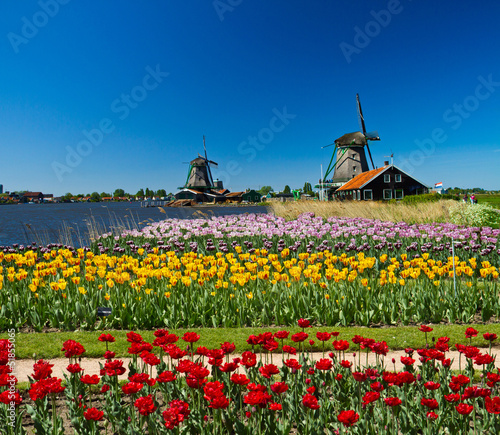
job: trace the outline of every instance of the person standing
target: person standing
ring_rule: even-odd
[[[470,198],[471,202],[471,204],[475,204],[476,202],[475,196],[473,193]]]
[[[467,203],[468,201],[468,196],[466,193],[463,198],[464,203]]]

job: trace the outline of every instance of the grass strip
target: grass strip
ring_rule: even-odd
[[[17,359],[50,359],[64,357],[61,349],[64,342],[70,339],[80,342],[86,350],[83,356],[88,357],[101,358],[106,349],[105,343],[98,342],[98,338],[103,332],[112,334],[116,338],[116,342],[109,344],[109,349],[115,352],[118,358],[128,356],[127,349],[129,345],[126,338],[127,331],[119,330],[107,330],[105,331],[88,331],[33,333],[17,333],[15,337],[15,353]],[[309,335],[309,339],[315,340],[314,346],[310,346],[306,339],[305,345],[309,350],[321,351],[322,343],[316,339],[316,331],[339,332],[337,339],[350,341],[350,351],[357,351],[358,347],[352,343],[352,339],[356,334],[379,341],[385,341],[391,351],[404,349],[410,347],[414,349],[425,347],[425,334],[419,330],[417,326],[399,326],[397,327],[312,327],[305,330]],[[169,330],[180,337],[187,331],[194,331],[202,337],[195,343],[195,347],[202,346],[209,348],[219,348],[221,343],[228,342],[235,343],[237,353],[252,349],[246,341],[250,334],[256,335],[268,331],[275,332],[281,330],[287,330],[291,335],[302,330],[298,327],[293,328],[285,327],[263,327],[261,328],[202,328]],[[434,330],[428,334],[428,342],[431,347],[433,338],[449,336],[451,349],[456,343],[469,344],[469,339],[465,339],[465,330],[469,325],[479,331],[478,336],[472,339],[472,345],[480,347],[487,347],[489,343],[483,339],[483,333],[496,333],[500,338],[500,324],[485,324],[459,325],[430,325]],[[140,333],[145,341],[154,342],[154,331],[150,330],[145,331],[137,330],[133,332]],[[187,343],[180,339],[176,344],[182,348],[187,347]],[[328,351],[332,350],[332,339],[325,346]],[[298,347],[289,338],[283,343]],[[8,334],[2,333],[0,338],[8,338]]]

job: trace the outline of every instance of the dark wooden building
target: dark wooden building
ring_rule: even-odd
[[[257,192],[254,190],[248,190],[250,191],[246,191],[242,196],[243,201],[254,202],[260,202],[261,200],[261,194]]]
[[[389,165],[387,161],[385,166],[369,171],[364,172],[356,176],[335,191],[335,197],[339,199],[364,200],[389,200],[393,199],[400,200],[407,196],[428,193],[429,187],[395,166]]]

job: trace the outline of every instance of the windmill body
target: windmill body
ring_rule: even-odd
[[[368,171],[369,168],[365,152],[365,147],[367,143],[365,136],[361,132],[347,133],[335,141],[336,147],[336,163],[332,180],[332,184],[339,187],[360,173]]]
[[[340,187],[341,186],[359,174],[370,170],[364,149],[368,150],[372,167],[374,168],[373,160],[371,154],[368,141],[380,140],[377,132],[366,132],[364,119],[358,93],[356,96],[358,115],[361,131],[345,134],[326,147],[333,145],[335,146],[331,159],[322,181],[319,187],[323,189],[325,185],[327,189]],[[330,175],[333,170],[333,175],[330,180]]]
[[[205,158],[198,153],[198,157],[190,161],[190,165],[185,185],[181,188],[198,190],[204,192],[209,191],[215,187],[213,179],[210,167],[212,166],[217,167],[217,163],[211,160],[208,160],[205,142],[205,137],[203,137],[203,142]]]
[[[184,187],[185,188],[200,190],[213,189],[213,181],[211,175],[209,166],[207,161],[201,157],[199,157],[189,162],[190,166],[186,183]]]

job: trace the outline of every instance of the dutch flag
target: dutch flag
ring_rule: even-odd
[[[441,182],[435,184],[435,188],[441,188],[443,187],[443,183]]]

